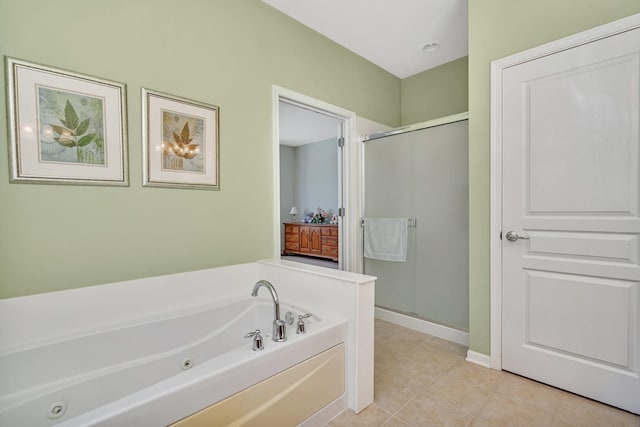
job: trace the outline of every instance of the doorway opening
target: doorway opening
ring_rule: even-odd
[[[337,269],[347,269],[349,240],[347,212],[345,166],[348,157],[345,148],[350,139],[349,135],[354,114],[342,109],[285,89],[274,86],[274,103],[273,107],[274,125],[274,216],[275,220],[274,235],[274,257],[290,261]]]

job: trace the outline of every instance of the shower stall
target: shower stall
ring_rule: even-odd
[[[376,306],[386,312],[441,329],[448,329],[460,336],[467,336],[469,320],[468,203],[468,115],[464,113],[426,123],[366,137],[364,141],[364,235],[368,233],[367,225],[372,219],[393,218],[407,219],[405,262],[364,257],[364,273],[377,276],[375,300]]]

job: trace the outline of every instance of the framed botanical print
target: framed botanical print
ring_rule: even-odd
[[[126,128],[126,88],[124,84],[11,58],[6,56],[7,91],[9,115],[10,181],[17,183],[44,183],[67,184],[109,185],[128,186],[128,166]]]
[[[143,185],[147,186],[219,190],[219,108],[213,105],[142,88],[143,104]]]

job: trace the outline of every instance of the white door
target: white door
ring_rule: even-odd
[[[640,92],[640,29],[634,29],[506,68],[502,75],[502,302],[502,368],[636,413],[640,413],[640,290],[639,241],[640,227],[639,166]]]

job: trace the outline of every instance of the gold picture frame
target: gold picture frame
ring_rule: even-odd
[[[209,104],[144,88],[142,92],[143,142],[143,186],[194,189],[219,190],[219,107]]]

